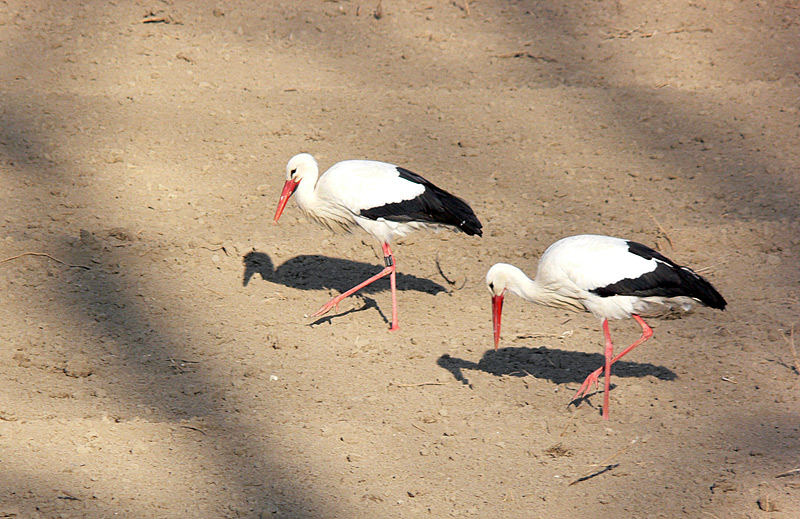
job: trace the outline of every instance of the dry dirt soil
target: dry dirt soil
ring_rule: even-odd
[[[791,341],[800,349],[800,114],[800,4],[795,0],[498,1],[494,0],[242,2],[166,0],[73,2],[0,0],[0,223],[0,498],[0,517],[561,518],[589,517],[800,518],[800,374]],[[601,390],[576,406],[567,406],[580,381],[602,362],[602,334],[596,318],[507,299],[501,349],[492,350],[490,300],[482,277],[493,262],[509,261],[532,273],[546,245],[574,233],[603,233],[635,239],[703,272],[730,302],[724,313],[704,308],[681,320],[654,320],[655,337],[614,367],[610,422],[600,419]],[[482,239],[449,232],[417,232],[398,244],[400,332],[387,331],[391,307],[387,280],[373,285],[320,320],[307,317],[325,301],[382,268],[380,249],[366,234],[336,235],[305,220],[291,201],[278,226],[271,221],[290,155],[313,152],[323,169],[344,158],[373,158],[402,165],[468,200],[485,225]],[[611,330],[621,347],[639,337],[634,321],[616,321]]]

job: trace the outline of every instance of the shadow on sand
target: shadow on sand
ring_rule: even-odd
[[[498,376],[506,375],[523,377],[528,375],[549,380],[557,384],[572,383],[582,383],[588,374],[604,364],[604,355],[597,353],[588,353],[546,348],[510,347],[497,350],[488,350],[478,363],[458,358],[445,354],[436,361],[438,365],[451,372],[455,379],[466,385],[470,384],[469,379],[464,375],[463,370],[479,370]],[[642,377],[651,375],[663,380],[673,380],[677,378],[674,372],[666,368],[647,363],[639,363],[621,360],[613,364],[611,376],[631,377]]]
[[[243,286],[247,286],[254,274],[259,274],[263,280],[302,290],[332,289],[340,292],[344,292],[382,270],[382,265],[365,263],[319,255],[300,255],[288,260],[276,268],[272,260],[268,254],[254,250],[245,255],[243,259],[244,267]],[[396,276],[397,282],[397,290],[413,290],[435,295],[446,290],[444,287],[430,280],[398,272]],[[362,288],[358,293],[373,293],[390,289],[388,277]]]
[[[259,274],[263,280],[302,290],[332,289],[343,293],[381,270],[381,266],[360,262],[318,255],[300,255],[288,260],[276,268],[269,255],[255,250],[245,255],[243,259],[244,267],[243,286],[247,286],[254,275]],[[355,294],[360,296],[365,303],[362,307],[321,317],[310,324],[314,325],[329,322],[334,318],[372,308],[376,309],[386,323],[390,323],[387,316],[381,311],[375,300],[364,295],[389,289],[389,276],[364,287]],[[397,272],[397,290],[414,290],[431,294],[436,294],[445,291],[444,287],[430,280]]]

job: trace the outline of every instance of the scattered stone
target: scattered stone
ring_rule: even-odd
[[[779,510],[776,505],[767,495],[763,495],[757,499],[757,504],[759,509],[766,512],[775,512]]]
[[[75,378],[85,378],[93,374],[93,369],[85,359],[70,359],[63,369],[64,372],[67,376]]]
[[[134,241],[134,236],[127,229],[120,227],[114,227],[105,231],[108,237],[113,238],[120,241],[126,242],[130,242]]]
[[[191,64],[196,64],[196,59],[190,55],[183,52],[180,52],[176,54],[176,58],[184,61]]]
[[[0,421],[10,421],[8,422],[16,421],[19,419],[12,413],[0,410]]]
[[[31,363],[31,359],[21,352],[18,352],[13,355],[12,359],[16,361],[19,367],[25,368],[30,367]]]
[[[726,480],[722,480],[716,482],[711,485],[710,489],[712,494],[720,491],[724,493],[734,491],[736,490],[736,486],[731,482]]]

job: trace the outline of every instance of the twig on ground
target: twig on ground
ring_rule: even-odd
[[[425,433],[427,433],[427,431],[421,427],[417,425],[412,422],[410,422],[411,426]]]
[[[181,24],[178,22],[169,15],[157,15],[155,16],[148,16],[141,20],[141,23],[146,24],[158,23],[171,24]]]
[[[571,482],[570,482],[568,486],[571,486],[577,483],[593,478],[616,468],[620,464],[614,464],[612,465],[608,465],[601,469],[587,474]]]
[[[179,426],[186,429],[193,430],[199,432],[204,435],[206,435],[206,433],[202,430],[196,427],[185,425],[183,425]]]
[[[600,463],[592,465],[596,467],[604,467],[598,471],[593,471],[571,482],[568,486],[571,486],[577,483],[594,477],[610,470],[618,466],[620,464],[611,464],[612,460],[613,460],[640,440],[637,436],[627,445],[622,447]]]
[[[786,477],[796,475],[800,475],[800,467],[793,469],[782,473],[775,476],[777,478]]]
[[[655,35],[655,32],[645,33],[641,30],[643,24],[632,29],[618,31],[616,34],[609,34],[605,39],[620,39],[629,38],[635,35],[637,35],[642,38],[649,38]]]
[[[602,462],[594,465],[597,466],[604,466],[609,464],[616,457],[624,452],[628,449],[633,445],[639,441],[639,437],[637,437],[630,441],[628,445],[624,446],[607,458]]]
[[[456,281],[454,280],[449,279],[445,274],[440,264],[438,251],[437,253],[436,260],[435,262],[437,269],[439,273],[448,284],[452,286],[455,285]]]
[[[559,437],[563,437],[566,433],[568,428],[573,422],[575,418],[576,414],[577,413],[572,413],[569,420],[568,421],[565,425],[559,436]]]
[[[574,331],[572,330],[567,330],[559,334],[555,333],[536,333],[518,334],[511,340],[518,340],[536,338],[551,338],[564,339],[569,337],[573,335]]]
[[[558,60],[544,56],[540,56],[529,53],[529,52],[520,51],[518,52],[514,52],[497,55],[493,57],[504,59],[511,58],[528,58],[537,61],[549,63],[556,63]]]
[[[220,246],[215,248],[212,248],[207,246],[201,245],[200,248],[203,248],[208,250],[214,252],[221,250],[225,253],[226,256],[230,256],[227,250],[224,246]]]
[[[782,335],[784,339],[790,347],[793,356],[794,362],[794,366],[797,373],[800,374],[800,360],[798,357],[797,351],[794,342],[794,322],[790,328],[790,335],[788,340],[785,335]]]
[[[650,38],[656,35],[659,31],[646,32],[642,32],[641,25],[636,28],[618,31],[616,34],[611,34],[607,35],[606,39],[619,39],[630,38],[636,36],[640,38]],[[693,28],[689,27],[682,27],[684,28],[671,29],[664,31],[664,34],[675,34],[687,32],[706,32],[710,33],[714,31],[708,27]]]
[[[25,252],[2,260],[0,260],[0,263],[8,262],[22,257],[29,256],[35,256],[46,257],[56,262],[64,265],[68,267],[85,269],[90,271],[91,267],[83,265],[75,265],[67,263],[52,256],[46,253],[36,252]]]
[[[444,382],[425,382],[419,383],[403,384],[395,382],[390,382],[389,385],[394,385],[394,386],[403,388],[410,387],[417,387],[429,385],[444,385]]]
[[[672,241],[670,236],[653,214],[648,211],[648,214],[653,220],[659,229],[666,239],[670,246],[670,247],[674,249],[673,241]]]
[[[693,269],[696,273],[701,274],[711,272],[715,269],[716,265],[711,265],[709,266],[702,267],[695,269]]]
[[[706,32],[710,33],[714,31],[708,27],[704,27],[702,28],[683,28],[673,29],[665,31],[666,34],[674,34],[686,32]]]

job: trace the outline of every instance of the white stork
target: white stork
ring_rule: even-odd
[[[323,315],[345,298],[367,285],[390,274],[392,302],[392,317],[391,330],[399,329],[396,296],[396,265],[390,246],[391,241],[416,229],[446,227],[480,237],[482,226],[471,208],[461,199],[439,188],[422,177],[406,169],[387,163],[364,160],[349,160],[336,163],[320,176],[317,162],[310,154],[302,153],[291,158],[286,167],[286,179],[274,218],[275,223],[279,219],[289,198],[295,193],[298,206],[308,217],[333,230],[350,231],[358,226],[378,240],[382,247],[386,266],[381,272],[333,299],[320,308],[313,316]]]
[[[517,267],[503,263],[494,264],[487,273],[486,282],[492,296],[495,351],[499,343],[503,297],[507,290],[528,301],[549,306],[589,312],[601,319],[605,340],[605,364],[587,377],[572,400],[587,395],[591,384],[597,385],[599,376],[604,369],[605,388],[603,411],[603,418],[608,420],[610,369],[612,364],[652,336],[652,330],[641,317],[687,312],[698,303],[723,311],[727,302],[709,282],[689,268],[681,266],[645,245],[624,239],[599,235],[578,235],[561,239],[549,246],[540,259],[535,279],[531,280]],[[633,317],[642,328],[642,336],[616,356],[613,356],[613,348],[607,320]]]

